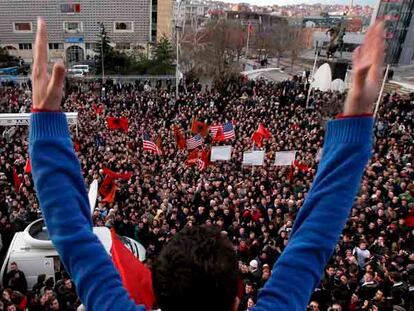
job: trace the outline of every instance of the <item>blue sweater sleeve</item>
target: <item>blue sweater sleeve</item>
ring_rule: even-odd
[[[79,297],[88,310],[137,310],[142,311],[146,308],[136,306],[123,287],[120,277],[104,247],[93,232],[88,199],[79,163],[76,157],[69,134],[66,116],[62,113],[43,113],[32,113],[30,125],[30,138],[29,149],[32,166],[32,172],[36,191],[51,239],[59,254],[61,259],[76,285]]]
[[[345,224],[360,184],[364,168],[371,155],[373,118],[369,117],[362,117],[330,121],[327,126],[323,154],[316,177],[305,201],[297,216],[286,248],[273,269],[271,278],[260,292],[255,311],[304,311],[312,293],[323,275],[324,268],[332,254],[341,232]]]

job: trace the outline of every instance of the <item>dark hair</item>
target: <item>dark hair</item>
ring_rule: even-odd
[[[152,275],[154,291],[158,305],[164,311],[188,311],[192,310],[205,311],[209,310],[222,311],[229,311],[236,297],[238,280],[237,263],[236,256],[231,243],[227,238],[222,236],[218,230],[202,226],[192,226],[184,229],[175,235],[173,239],[165,245],[153,267]]]
[[[402,281],[402,277],[400,273],[398,272],[390,272],[389,276],[393,279],[394,282],[398,283],[398,282]]]

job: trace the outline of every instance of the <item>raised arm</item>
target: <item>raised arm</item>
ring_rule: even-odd
[[[143,306],[138,308],[129,297],[123,286],[119,275],[112,263],[111,259],[92,230],[89,203],[79,163],[76,157],[68,129],[68,125],[65,115],[59,111],[62,96],[65,68],[61,62],[54,65],[51,78],[47,71],[47,34],[45,22],[38,18],[38,31],[36,39],[33,72],[33,104],[34,112],[31,117],[29,150],[32,163],[32,171],[35,186],[50,237],[60,256],[67,270],[74,281],[81,300],[88,310],[144,310]]]
[[[375,24],[368,32],[364,43],[354,54],[353,66],[354,78],[351,90],[344,107],[345,118],[329,122],[327,127],[322,158],[314,181],[307,198],[295,221],[288,245],[274,267],[271,278],[259,294],[258,302],[254,310],[259,311],[265,310],[272,311],[278,310],[295,311],[301,311],[305,310],[313,290],[320,280],[325,266],[329,260],[348,216],[359,187],[364,168],[371,155],[373,129],[372,104],[378,96],[379,84],[383,62],[384,38],[382,24]]]

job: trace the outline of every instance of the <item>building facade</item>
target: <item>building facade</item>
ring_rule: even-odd
[[[173,28],[174,0],[153,0],[153,7],[156,1],[157,9],[156,32],[156,38],[158,42],[163,36],[170,39],[173,33]]]
[[[43,16],[48,24],[49,54],[50,60],[63,59],[69,64],[93,58],[96,44],[100,38],[101,24],[103,24],[107,35],[114,46],[122,50],[132,49],[135,45],[147,48],[149,42],[156,38],[157,34],[152,24],[152,0],[53,0],[0,0],[0,45],[8,50],[10,54],[20,57],[27,62],[32,62],[32,52],[36,29],[36,16]]]
[[[376,19],[386,21],[387,52],[386,61],[388,64],[399,65],[407,65],[414,61],[414,0],[379,0],[375,8],[371,23],[374,23]]]

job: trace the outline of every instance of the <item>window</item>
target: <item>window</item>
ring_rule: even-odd
[[[61,4],[61,12],[64,13],[80,13],[80,4],[78,3],[72,3],[70,4]]]
[[[14,32],[20,32],[25,33],[32,32],[32,23],[30,22],[16,22],[14,23],[13,24],[13,28]]]
[[[116,46],[117,49],[122,50],[129,50],[131,48],[131,44],[129,43],[117,43]]]
[[[134,30],[134,26],[133,22],[114,22],[114,32],[133,32]]]
[[[90,50],[94,50],[96,47],[96,43],[86,43],[85,45],[86,49]]]
[[[49,43],[49,49],[52,50],[57,50],[62,48],[61,45],[62,44],[56,43]]]
[[[78,33],[83,31],[82,22],[76,21],[68,21],[64,22],[64,29],[66,33]]]
[[[32,48],[32,44],[30,43],[20,43],[19,45],[19,49],[22,50],[31,50]]]

